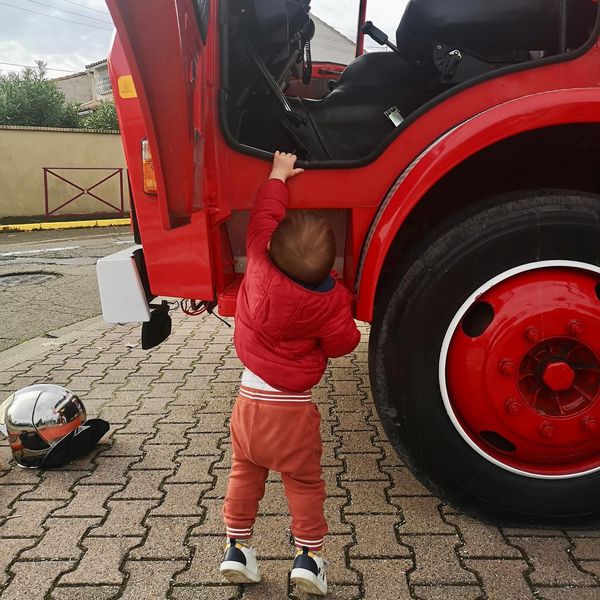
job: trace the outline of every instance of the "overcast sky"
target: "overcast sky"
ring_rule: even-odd
[[[36,59],[44,60],[52,70],[48,74],[55,77],[82,70],[84,65],[106,58],[112,35],[112,24],[104,0],[0,0],[0,72],[20,70],[21,65],[33,65]],[[312,0],[312,9],[314,13],[349,37],[355,37],[359,0]],[[391,35],[398,25],[407,0],[370,0],[368,17]]]

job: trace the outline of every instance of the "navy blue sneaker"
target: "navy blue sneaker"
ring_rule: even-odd
[[[238,584],[257,583],[261,581],[260,571],[257,562],[255,549],[238,542],[234,539],[230,539],[226,545],[223,559],[220,566],[220,572],[226,579],[232,583]]]
[[[312,552],[304,546],[301,550],[299,549],[294,560],[291,573],[291,581],[302,591],[313,594],[323,596],[327,595],[326,562],[320,555]]]

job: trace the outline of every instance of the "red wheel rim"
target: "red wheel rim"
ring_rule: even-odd
[[[588,270],[563,266],[546,267],[532,266],[494,281],[461,309],[446,337],[440,368],[442,389],[446,405],[454,423],[473,448],[496,464],[509,470],[537,477],[574,477],[600,468],[600,276],[595,267]]]

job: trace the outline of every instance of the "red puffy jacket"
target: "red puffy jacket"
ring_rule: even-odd
[[[351,312],[351,292],[338,282],[329,292],[318,292],[307,289],[291,280],[275,267],[268,256],[267,245],[278,224],[284,219],[289,197],[287,186],[279,180],[272,178],[261,187],[250,217],[247,239],[247,270],[237,299],[236,324],[234,338],[236,351],[243,364],[271,386],[282,391],[299,392],[309,390],[319,382],[325,370],[328,358],[340,357],[353,351],[360,341],[360,335]]]

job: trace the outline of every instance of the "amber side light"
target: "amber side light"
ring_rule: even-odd
[[[144,139],[142,142],[142,157],[143,179],[143,186],[145,194],[156,195],[157,193],[157,187],[154,166],[148,140]]]

